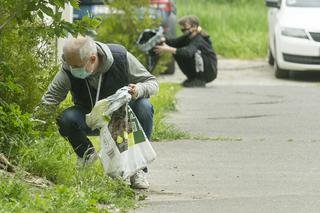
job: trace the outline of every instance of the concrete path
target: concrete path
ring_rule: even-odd
[[[206,88],[198,89],[184,89],[177,95],[178,103],[178,110],[169,116],[168,121],[181,129],[202,137],[211,137],[213,140],[197,141],[181,141],[154,143],[154,147],[158,155],[157,159],[150,167],[148,178],[152,185],[145,201],[141,202],[141,208],[131,211],[140,213],[173,212],[223,212],[227,213],[240,212],[248,213],[281,212],[320,212],[320,142],[319,125],[320,115],[319,74],[296,74],[291,80],[279,80],[274,78],[272,70],[263,60],[257,61],[220,60],[220,67],[219,78]],[[178,72],[173,76],[160,77],[160,81],[180,82],[185,78]]]

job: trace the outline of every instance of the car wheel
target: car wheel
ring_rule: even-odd
[[[290,71],[288,70],[283,69],[279,68],[277,61],[278,60],[274,60],[274,65],[275,77],[278,78],[282,79],[289,78],[290,74]]]
[[[270,49],[270,48],[269,46],[268,53],[268,64],[270,65],[274,65],[274,58]]]
[[[273,65],[274,67],[275,77],[281,79],[289,78],[290,74],[289,70],[282,69],[278,66],[277,57],[277,53],[276,44],[275,42],[274,49],[274,61]]]

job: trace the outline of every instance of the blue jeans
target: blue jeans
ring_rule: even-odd
[[[82,158],[85,154],[89,155],[95,151],[93,146],[87,135],[99,135],[99,130],[92,131],[87,125],[85,121],[85,115],[91,111],[81,106],[76,105],[66,109],[61,114],[57,119],[57,123],[59,127],[59,131],[61,135],[67,139],[71,144],[74,150],[78,156]],[[153,107],[147,98],[142,98],[131,102],[129,104],[132,109],[137,117],[147,137],[150,140],[153,126]]]

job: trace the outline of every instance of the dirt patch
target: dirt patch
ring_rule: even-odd
[[[19,173],[20,176],[21,174],[21,177],[25,182],[34,186],[43,188],[48,187],[53,185],[53,183],[43,178],[33,175],[32,174],[22,170],[16,166],[15,166],[9,162],[9,160],[3,155],[5,154],[0,153],[0,175],[11,177],[13,177]]]

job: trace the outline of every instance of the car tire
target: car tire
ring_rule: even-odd
[[[275,77],[280,79],[284,79],[289,78],[290,74],[289,70],[282,69],[278,66],[277,57],[277,47],[275,42],[274,49],[274,61],[273,65],[274,69]]]
[[[276,60],[274,60],[274,65],[275,77],[281,79],[285,79],[290,77],[290,71],[288,70],[283,69],[279,68],[278,64]]]
[[[268,53],[268,64],[272,66],[273,64],[274,66],[274,60],[275,60],[272,54],[270,47],[269,46]]]

